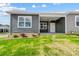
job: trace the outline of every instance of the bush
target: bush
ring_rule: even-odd
[[[38,37],[38,35],[36,34],[32,34],[33,37]]]
[[[79,36],[79,33],[69,33],[66,35],[74,35]]]
[[[14,38],[20,37],[17,35],[13,35]]]
[[[19,35],[22,37],[27,37],[27,35],[23,33]]]

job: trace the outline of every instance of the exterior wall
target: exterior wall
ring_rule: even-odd
[[[79,27],[75,27],[75,16],[77,15],[78,17],[79,14],[71,14],[67,15],[67,33],[76,32],[78,33],[79,31]]]
[[[57,20],[55,25],[56,29],[55,27],[56,30],[56,33],[65,33],[65,17],[61,17],[61,18]]]
[[[28,14],[29,15],[25,14],[11,14],[11,18],[10,25],[11,23],[10,28],[10,33],[38,33],[39,27],[39,16],[38,15],[34,15]],[[32,16],[32,28],[18,28],[17,25],[18,20],[18,16]]]

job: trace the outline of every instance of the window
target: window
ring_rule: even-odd
[[[32,16],[18,16],[18,27],[21,28],[32,28]]]
[[[43,22],[39,23],[41,24],[40,28],[42,29],[40,30],[46,30],[47,28],[47,23]]]
[[[19,27],[24,27],[24,18],[23,17],[19,17]]]
[[[76,16],[75,19],[75,26],[78,27],[79,27],[79,16]]]

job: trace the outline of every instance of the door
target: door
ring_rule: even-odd
[[[50,23],[50,32],[55,33],[55,23]]]
[[[40,32],[48,32],[48,22],[44,21],[41,21],[40,24]]]

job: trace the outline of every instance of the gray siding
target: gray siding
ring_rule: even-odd
[[[74,32],[79,32],[79,28],[77,27],[75,27],[75,16],[79,14],[70,14],[68,15],[67,16],[67,33]]]
[[[10,32],[15,33],[38,33],[39,27],[39,16],[37,15],[29,15],[25,14],[27,15],[24,15],[20,14],[22,15],[18,14],[11,14],[11,20],[10,25],[11,23],[11,28]],[[32,28],[18,28],[17,26],[18,16],[32,16]]]
[[[56,29],[56,33],[65,33],[65,17],[62,17],[56,21],[56,27],[55,25]]]

